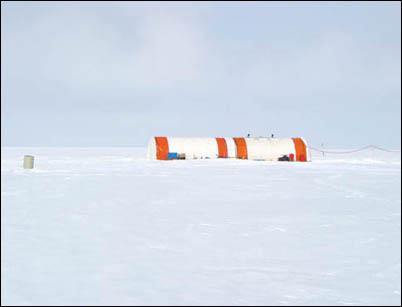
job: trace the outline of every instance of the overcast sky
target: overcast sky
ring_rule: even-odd
[[[312,146],[324,143],[333,148],[352,148],[371,144],[400,149],[401,140],[401,2],[333,2],[287,2],[155,3],[135,2],[19,3],[1,2],[1,146],[145,146],[151,136],[244,136],[249,132],[253,137],[274,134],[278,137],[304,137]]]

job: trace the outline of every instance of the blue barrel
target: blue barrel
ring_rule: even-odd
[[[176,152],[168,152],[167,159],[169,160],[178,159],[178,153]]]

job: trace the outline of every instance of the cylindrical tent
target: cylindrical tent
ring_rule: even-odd
[[[197,137],[193,138],[183,137],[154,137],[150,139],[148,147],[148,159],[168,160],[173,157],[177,157],[185,159],[203,159],[232,158],[258,160],[279,161],[298,161],[303,162],[312,160],[311,159],[306,141],[302,138],[273,138],[265,137],[253,138],[249,137],[221,138],[206,138]]]

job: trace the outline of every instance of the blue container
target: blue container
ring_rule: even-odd
[[[178,153],[176,152],[169,152],[167,156],[167,159],[170,160],[174,159],[178,159]]]

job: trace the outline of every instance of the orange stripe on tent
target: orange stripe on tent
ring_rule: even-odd
[[[237,150],[237,155],[235,156],[239,159],[248,159],[248,155],[247,146],[245,139],[246,138],[233,138],[235,142]]]
[[[156,156],[158,160],[167,160],[167,158],[169,150],[168,141],[166,137],[155,137],[156,147],[156,152],[157,150]]]
[[[307,161],[307,157],[306,146],[302,139],[300,138],[292,138],[293,141],[295,146],[296,154],[295,161],[300,161],[304,162]]]
[[[221,158],[228,158],[228,151],[226,141],[224,138],[216,138],[218,149],[218,157]]]

